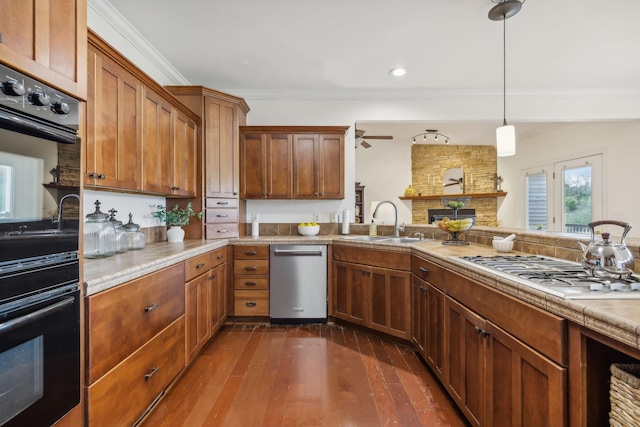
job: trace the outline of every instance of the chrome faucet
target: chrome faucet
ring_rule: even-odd
[[[378,203],[374,210],[373,214],[373,218],[377,218],[377,215],[378,209],[382,204],[387,203],[391,204],[393,206],[395,214],[394,233],[394,237],[399,237],[399,231],[404,231],[404,226],[399,227],[398,224],[398,211],[397,207],[393,202],[386,200]]]
[[[58,217],[56,222],[58,223],[58,229],[60,232],[63,228],[63,205],[65,200],[69,198],[75,198],[79,201],[77,202],[80,203],[80,196],[77,194],[67,194],[60,199]]]

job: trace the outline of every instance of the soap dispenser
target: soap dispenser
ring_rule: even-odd
[[[372,218],[369,228],[369,236],[377,236],[377,226]]]

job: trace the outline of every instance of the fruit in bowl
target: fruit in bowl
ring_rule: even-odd
[[[320,229],[320,226],[315,222],[309,222],[305,223],[299,223],[298,228],[298,233],[303,236],[314,236],[318,234]]]
[[[458,233],[464,232],[468,230],[472,227],[474,222],[473,218],[469,218],[452,220],[447,217],[437,222],[437,226],[441,229],[448,232],[453,233],[457,232]]]

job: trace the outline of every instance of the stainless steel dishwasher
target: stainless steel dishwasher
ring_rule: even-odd
[[[283,324],[323,323],[327,322],[327,245],[270,245],[270,312],[271,322]]]

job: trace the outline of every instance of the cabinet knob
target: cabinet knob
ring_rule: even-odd
[[[204,267],[205,265],[205,263],[199,263],[196,267],[196,269],[199,269]]]
[[[104,174],[99,174],[98,177],[100,179],[106,179],[106,175]]]
[[[224,257],[224,255],[219,255],[218,254],[217,259],[223,259]]]

